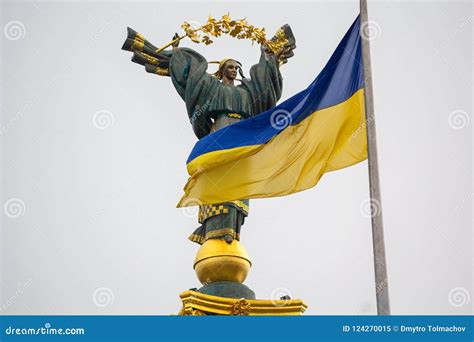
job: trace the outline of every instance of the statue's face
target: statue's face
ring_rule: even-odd
[[[232,61],[234,60],[229,60],[224,64],[223,71],[223,76],[229,80],[235,80],[237,76],[238,68],[239,67],[237,63],[238,62]]]

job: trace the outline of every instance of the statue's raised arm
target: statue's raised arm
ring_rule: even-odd
[[[250,79],[242,79],[242,85],[247,88],[252,97],[253,109],[253,116],[261,113],[275,106],[282,94],[283,80],[279,69],[281,65],[287,63],[287,60],[294,55],[293,51],[296,47],[295,40],[289,25],[285,25],[280,28],[272,39],[275,40],[280,36],[284,35],[288,39],[288,43],[282,47],[277,53],[270,51],[265,45],[261,46],[261,54],[259,63],[252,66],[250,70]]]

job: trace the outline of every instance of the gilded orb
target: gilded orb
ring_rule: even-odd
[[[205,284],[220,281],[227,281],[243,283],[247,276],[251,266],[251,261],[246,251],[239,241],[233,240],[230,244],[220,239],[209,239],[199,249],[194,262],[194,268],[200,283]]]

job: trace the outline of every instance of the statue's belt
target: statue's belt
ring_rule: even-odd
[[[228,117],[233,118],[241,119],[244,117],[240,114],[236,113],[227,113],[227,115]]]
[[[214,113],[210,115],[215,119],[222,116],[226,116],[230,118],[243,119],[245,119],[249,117],[249,115],[247,114],[237,113],[231,112],[227,113],[225,112],[222,112],[218,113]]]
[[[199,207],[199,211],[198,218],[199,223],[203,223],[207,219],[215,216],[229,213],[229,207],[234,207],[241,212],[246,216],[248,216],[249,208],[247,204],[239,200],[234,201],[216,204],[202,205]]]
[[[218,117],[225,116],[231,118],[240,119],[240,120],[249,118],[251,116],[247,114],[230,112],[230,113],[223,112],[219,112],[217,113],[210,113],[210,117],[214,119],[215,121]],[[195,124],[194,123],[198,118],[200,116],[204,113],[197,111],[195,111],[190,120],[191,124]]]

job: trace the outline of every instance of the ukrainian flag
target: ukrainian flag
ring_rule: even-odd
[[[365,160],[367,156],[367,150],[364,102],[364,84],[361,49],[360,26],[360,18],[358,17],[337,47],[327,64],[314,81],[307,88],[275,107],[256,116],[223,128],[203,138],[197,142],[187,161],[187,167],[190,177],[184,189],[185,193],[177,206],[218,203],[241,199],[276,197],[290,194],[314,187],[324,173],[344,168]]]

